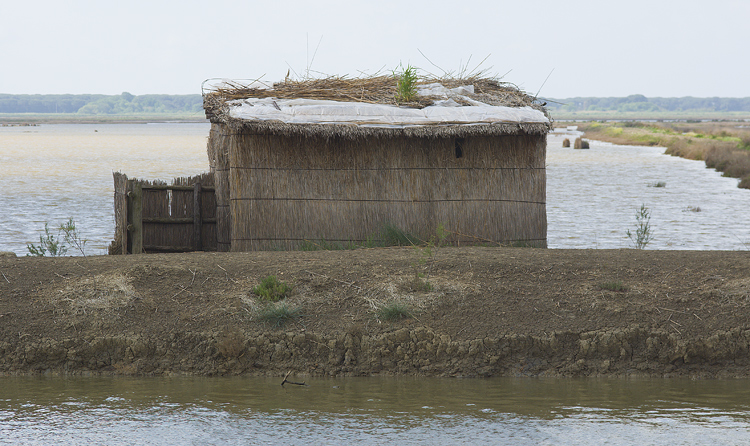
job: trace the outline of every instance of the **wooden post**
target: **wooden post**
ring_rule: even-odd
[[[200,182],[195,182],[193,190],[193,202],[194,206],[193,211],[194,239],[194,249],[197,251],[203,251],[202,242],[202,220],[201,216],[202,198],[202,186]]]
[[[133,230],[133,226],[131,223],[133,213],[131,196],[132,196],[133,185],[134,181],[132,180],[126,180],[125,197],[125,222],[123,238],[123,254],[129,254],[133,251],[130,245],[132,242],[132,238],[130,234]]]
[[[115,196],[115,206],[120,208],[120,220],[116,224],[120,231],[121,255],[128,255],[128,220],[129,216],[128,205],[128,201],[129,182],[126,175],[117,172],[113,174],[115,181],[115,187],[116,191]]]
[[[143,229],[142,214],[143,206],[142,199],[143,195],[141,182],[130,180],[129,186],[128,200],[130,204],[129,209],[129,221],[128,229],[130,233],[131,243],[131,254],[139,254],[143,252]]]
[[[124,255],[128,254],[129,228],[128,220],[129,222],[128,195],[127,197],[128,192],[127,187],[124,192],[125,196],[124,203],[124,208],[121,221],[122,226],[121,241],[121,254]]]

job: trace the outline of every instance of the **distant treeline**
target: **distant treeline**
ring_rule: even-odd
[[[595,111],[640,112],[687,112],[691,111],[712,112],[750,112],[750,97],[740,98],[721,98],[717,97],[707,98],[686,97],[676,98],[648,98],[642,95],[632,95],[625,97],[607,97],[603,98],[593,97],[580,97],[564,99],[544,99],[547,103],[546,107],[552,111],[566,112]]]
[[[70,94],[52,95],[28,95],[0,94],[0,113],[73,113],[85,115],[160,114],[202,113],[202,96],[198,94],[188,95],[135,95],[125,92],[119,95]],[[750,97],[742,98],[699,98],[693,97],[671,98],[648,98],[642,95],[633,95],[625,97],[580,97],[564,99],[544,98],[550,111],[565,112],[594,111],[643,112],[750,112]]]
[[[198,94],[188,95],[168,95],[150,94],[137,96],[126,92],[119,95],[71,94],[49,95],[30,95],[0,94],[0,113],[72,113],[90,115],[147,114],[168,114],[199,113],[203,112],[202,103],[202,96]]]

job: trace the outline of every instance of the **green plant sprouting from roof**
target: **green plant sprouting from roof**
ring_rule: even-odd
[[[394,76],[397,80],[397,88],[396,101],[400,103],[405,102],[411,102],[415,101],[417,97],[416,84],[418,80],[417,72],[416,68],[408,65],[404,69],[401,65],[402,71],[399,73],[394,70]]]

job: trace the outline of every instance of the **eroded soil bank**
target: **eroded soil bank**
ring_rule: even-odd
[[[596,376],[607,375],[733,377],[750,377],[750,252],[598,250],[555,250],[508,248],[441,248],[432,264],[419,265],[420,253],[411,247],[326,252],[205,253],[61,258],[0,258],[0,374],[108,374],[141,375],[187,374],[206,375],[242,374],[283,376],[290,369],[295,375],[345,375],[404,374],[438,376]],[[275,275],[295,287],[287,302],[301,317],[277,329],[258,317],[262,306],[251,291],[267,275]],[[375,309],[394,300],[408,305],[415,317],[389,322],[378,319]],[[420,291],[411,285],[416,272],[429,273],[430,291]],[[610,291],[611,283],[621,283],[625,291]]]

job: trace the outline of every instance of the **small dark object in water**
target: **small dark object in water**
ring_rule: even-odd
[[[306,386],[306,383],[304,382],[301,383],[289,381],[287,378],[291,374],[291,370],[289,371],[288,371],[284,378],[284,379],[281,384],[282,388],[283,387],[285,383],[293,384],[295,385]]]

